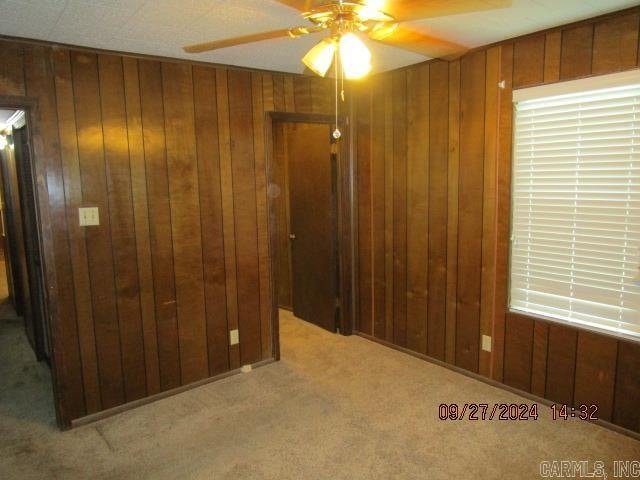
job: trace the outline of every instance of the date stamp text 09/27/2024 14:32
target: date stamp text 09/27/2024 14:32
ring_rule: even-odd
[[[492,404],[481,403],[447,404],[443,403],[439,405],[438,415],[440,420],[457,420],[484,421],[490,420],[509,421],[517,421],[538,420],[540,413],[538,403],[496,403]],[[549,407],[552,420],[566,420],[573,418],[589,421],[594,421],[598,419],[597,414],[598,406],[593,404],[584,404],[573,407],[562,404],[554,404]]]

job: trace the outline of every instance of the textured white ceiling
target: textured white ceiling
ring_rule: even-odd
[[[120,51],[171,57],[297,73],[304,70],[299,58],[323,35],[318,34],[296,39],[272,40],[194,55],[184,53],[181,47],[189,44],[299,25],[303,23],[297,11],[271,0],[0,0],[0,34]],[[510,8],[437,18],[411,23],[415,28],[470,47],[475,47],[554,26],[587,18],[638,4],[638,0],[514,0]],[[371,42],[375,71],[384,71],[423,61],[428,57]]]

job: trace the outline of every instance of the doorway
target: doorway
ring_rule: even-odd
[[[0,388],[6,393],[1,398],[0,407],[4,411],[10,409],[11,405],[24,404],[22,398],[29,398],[34,411],[49,412],[53,406],[50,369],[51,345],[45,297],[45,287],[38,224],[33,158],[27,109],[0,105],[0,344]],[[43,413],[42,419],[49,414]]]
[[[267,138],[269,142],[267,161],[270,231],[274,309],[273,315],[276,327],[279,311],[288,312],[298,319],[306,321],[329,331],[345,334],[351,334],[352,304],[351,293],[353,246],[350,224],[351,218],[351,179],[352,173],[348,134],[337,141],[332,136],[336,119],[322,115],[284,114],[270,112],[267,116]]]

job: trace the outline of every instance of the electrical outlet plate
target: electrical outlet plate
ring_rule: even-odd
[[[489,352],[491,352],[492,346],[492,339],[491,337],[486,335],[482,335],[482,350]]]
[[[100,224],[99,217],[99,211],[98,207],[79,207],[79,226],[97,226]]]
[[[239,333],[238,329],[236,329],[231,331],[230,332],[230,345],[235,345],[239,343]]]

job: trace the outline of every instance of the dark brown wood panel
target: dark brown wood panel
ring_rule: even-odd
[[[512,101],[513,45],[503,45],[501,49],[500,77],[504,84],[504,88],[500,90],[500,103],[498,131],[498,151],[496,191],[497,201],[496,250],[494,314],[494,319],[492,329],[492,350],[493,354],[492,371],[492,378],[498,381],[503,381],[505,323],[508,299],[507,289],[509,272],[509,249],[511,182],[511,150],[513,106]]]
[[[206,302],[207,347],[208,351],[209,375],[215,375],[229,370],[228,340],[226,310],[225,254],[223,232],[221,183],[215,70],[203,67],[194,67],[193,72],[194,106],[199,192],[203,260],[204,264],[204,282]]]
[[[383,165],[385,170],[384,197],[384,211],[385,217],[384,226],[385,292],[385,331],[384,338],[388,341],[393,342],[395,326],[394,290],[395,273],[394,262],[394,218],[395,208],[394,203],[395,199],[394,168],[394,108],[393,79],[392,75],[384,75],[383,80],[383,87],[382,97],[384,101],[383,119],[384,157]]]
[[[298,76],[293,79],[294,100],[295,104],[295,111],[299,113],[312,113],[313,111],[312,105],[311,84],[311,78],[306,76]]]
[[[393,343],[402,346],[406,346],[407,338],[407,221],[407,97],[407,80],[406,71],[397,71],[392,74],[393,122],[393,226],[392,230],[393,288]]]
[[[441,360],[445,360],[447,311],[446,299],[447,285],[447,260],[448,192],[449,144],[449,65],[445,62],[435,62],[430,65],[429,92],[429,131],[428,223],[428,324],[427,328],[428,336],[427,354]]]
[[[121,57],[112,55],[98,55],[100,90],[108,196],[116,289],[117,307],[122,353],[122,362],[126,402],[146,397],[146,378],[139,289],[139,285],[135,231],[132,200],[131,173],[127,132],[127,117],[124,92],[124,77]]]
[[[178,341],[176,300],[171,219],[166,153],[164,121],[164,107],[162,101],[162,80],[160,63],[141,59],[139,63],[141,106],[144,144],[145,166],[147,182],[150,234],[156,321],[157,325],[159,366],[161,390],[168,390],[181,385],[180,361]]]
[[[640,390],[640,358],[640,344],[627,341],[620,341],[618,348],[616,379],[615,395],[613,415],[613,422],[618,425],[622,426],[636,432],[640,432],[640,410],[638,407],[638,393]]]
[[[593,59],[592,74],[604,74],[636,67],[638,55],[638,26],[640,22],[640,14],[633,13],[625,16],[617,16],[601,22],[596,23],[594,31],[593,48]]]
[[[593,24],[586,24],[562,31],[562,38],[560,74],[561,80],[568,80],[588,76],[592,70],[593,42],[593,36],[594,28]]]
[[[82,196],[73,92],[73,87],[69,52],[60,50],[52,53],[52,61],[54,66],[57,107],[57,118],[61,156],[62,183],[65,199],[67,232],[68,238],[63,239],[69,246],[71,271],[73,276],[72,284],[78,341],[82,370],[83,391],[86,413],[94,413],[101,410],[100,389],[94,324],[85,237],[83,229],[79,226],[77,212],[82,203]]]
[[[223,227],[225,262],[225,270],[227,305],[227,326],[229,332],[238,328],[238,304],[237,281],[236,242],[234,211],[233,178],[231,150],[229,103],[227,70],[216,69],[216,87],[218,118],[222,203]],[[234,369],[240,367],[240,344],[229,345],[229,368]]]
[[[407,71],[407,118],[406,129],[407,151],[406,246],[406,288],[407,292],[406,317],[406,348],[422,353],[427,353],[428,291],[429,267],[428,263],[429,251],[429,190],[430,148],[429,142],[430,92],[429,84],[430,66],[426,64]]]
[[[544,71],[544,81],[545,83],[559,80],[560,70],[561,45],[562,37],[562,32],[560,31],[549,32],[545,37],[545,48]]]
[[[116,290],[114,278],[114,253],[111,238],[110,212],[106,178],[104,143],[101,115],[100,92],[97,58],[95,54],[74,52],[70,55],[74,88],[74,104],[75,108],[83,205],[100,208],[100,225],[84,228],[85,233],[96,340],[102,407],[109,408],[122,404],[125,400],[120,330],[116,300]]]
[[[228,70],[229,114],[229,124],[230,128],[236,244],[238,303],[238,312],[241,364],[248,364],[261,360],[260,317],[260,297],[255,292],[259,287],[259,270],[257,240],[257,225],[255,179],[255,161],[252,138],[253,132],[252,107],[249,101],[252,89],[250,72]]]
[[[547,356],[549,328],[547,323],[540,321],[535,321],[534,328],[531,375],[531,393],[544,398],[545,396],[545,390],[547,363]]]
[[[480,301],[482,252],[483,167],[484,161],[485,93],[486,54],[483,50],[462,58],[461,65],[460,172],[459,181],[459,236],[461,240],[458,246],[458,299],[456,335],[456,365],[474,372],[478,372],[479,352]]]
[[[376,338],[384,339],[386,330],[386,235],[385,231],[386,217],[386,179],[385,156],[386,143],[385,132],[385,101],[373,101],[373,99],[381,99],[384,94],[384,84],[381,77],[372,81],[372,121],[371,134],[374,139],[371,149],[372,191],[371,207],[372,213],[372,238],[373,316],[373,333]]]
[[[446,306],[445,358],[448,363],[455,364],[456,344],[456,328],[458,304],[457,299],[458,273],[458,243],[459,221],[459,182],[460,160],[460,111],[461,63],[458,59],[449,65],[449,128],[448,143],[449,153],[448,157],[447,188],[447,268]]]
[[[25,94],[25,87],[23,53],[24,45],[13,42],[0,40],[0,92],[4,95],[19,96]]]
[[[521,88],[542,83],[544,76],[545,54],[545,45],[544,36],[533,36],[514,42],[513,65],[513,88]]]
[[[198,181],[198,169],[195,136],[192,69],[189,64],[165,63],[162,68],[164,115],[172,233],[178,319],[178,330],[182,383],[190,383],[208,377],[208,362],[206,338],[206,322],[201,228]]]
[[[268,359],[272,357],[271,312],[272,311],[270,281],[269,236],[268,228],[266,158],[265,151],[265,124],[263,92],[263,75],[254,72],[251,77],[252,81],[252,96],[255,170],[256,211],[257,219],[260,299],[260,325],[261,359]]]
[[[26,95],[37,100],[37,111],[31,111],[31,128],[37,180],[38,198],[42,227],[40,232],[44,244],[52,247],[44,250],[44,261],[49,268],[45,271],[49,298],[58,299],[48,304],[52,337],[61,341],[53,346],[55,358],[59,358],[61,362],[53,367],[66,372],[67,376],[55,375],[55,389],[58,400],[57,411],[59,420],[85,415],[83,379],[74,298],[73,278],[67,232],[64,189],[58,187],[64,183],[61,156],[53,62],[48,49],[42,46],[27,46],[24,53]]]
[[[546,382],[546,398],[561,404],[571,405],[573,402],[573,397],[575,378],[576,355],[577,341],[577,331],[571,328],[557,325],[550,325],[549,330],[547,363]],[[505,358],[505,372],[507,368],[506,356]]]
[[[508,385],[526,391],[531,391],[532,350],[534,330],[534,321],[530,318],[515,314],[508,314],[506,322],[504,346],[504,357],[505,365],[503,382]]]
[[[483,179],[482,246],[481,284],[480,331],[480,336],[492,337],[492,333],[495,314],[496,265],[497,233],[497,175],[498,141],[500,110],[500,79],[501,47],[494,47],[486,51],[485,127]],[[491,353],[483,349],[479,350],[479,374],[490,378],[492,369]]]
[[[288,145],[286,123],[277,122],[273,127],[273,184],[272,188],[275,197],[274,206],[274,212],[277,222],[278,267],[277,272],[278,300],[278,307],[293,310],[291,271],[291,263],[290,212],[288,169]]]
[[[574,405],[597,405],[597,417],[608,421],[612,419],[618,343],[615,339],[584,331],[579,331],[576,358]]]
[[[373,213],[371,206],[372,202],[372,160],[371,153],[373,140],[372,135],[372,101],[369,85],[366,90],[357,95],[356,99],[357,105],[357,136],[356,140],[357,158],[358,204],[358,259],[359,301],[358,330],[369,335],[373,335],[373,263],[372,259],[373,251],[372,219]]]
[[[140,307],[142,322],[147,394],[152,395],[160,392],[160,378],[158,354],[158,340],[154,299],[153,278],[149,222],[148,199],[146,180],[145,158],[140,97],[140,83],[137,60],[130,58],[123,58],[123,68],[126,111],[127,115],[127,137],[129,149],[129,157],[131,173],[131,184],[133,208],[138,279],[139,285]]]

